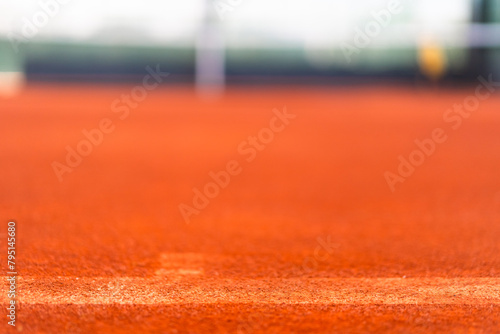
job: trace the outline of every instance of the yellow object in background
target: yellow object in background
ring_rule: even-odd
[[[421,43],[419,48],[418,55],[418,61],[421,72],[430,79],[434,81],[438,81],[446,72],[447,66],[447,58],[444,50],[438,43],[428,40]]]

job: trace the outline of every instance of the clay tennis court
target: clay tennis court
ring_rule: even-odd
[[[191,87],[161,87],[151,92],[123,121],[111,108],[111,103],[133,87],[125,85],[103,86],[76,84],[30,84],[21,95],[0,101],[1,164],[3,245],[9,219],[17,223],[18,306],[16,328],[2,324],[1,332],[44,333],[329,333],[341,332],[498,333],[500,306],[500,132],[500,100],[496,94],[481,102],[478,108],[455,129],[442,119],[445,111],[474,93],[474,86],[456,90],[398,87],[311,88],[302,86],[254,88],[230,88],[222,99],[210,102],[198,99]],[[446,138],[404,182],[396,183],[392,193],[383,173],[397,173],[400,155],[406,158],[417,148],[415,141],[430,138],[435,128],[441,128]],[[179,204],[193,205],[194,188],[201,189],[212,180],[209,172],[220,172],[235,159],[242,170],[187,223],[179,210]],[[87,130],[96,129],[104,118],[110,119],[114,128],[82,161],[59,179],[53,168],[54,160],[64,165],[68,146],[75,149]],[[275,110],[284,110],[295,117],[248,161],[237,147],[269,125]],[[2,310],[8,305],[6,283],[1,290]],[[0,257],[5,272],[6,251]]]

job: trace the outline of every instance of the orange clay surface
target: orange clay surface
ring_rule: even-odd
[[[386,87],[330,88],[231,88],[223,99],[209,102],[198,99],[190,88],[157,88],[126,117],[111,111],[111,102],[132,90],[130,86],[31,85],[18,97],[0,100],[1,269],[7,273],[6,238],[8,220],[17,221],[18,304],[16,328],[7,325],[7,284],[2,284],[0,333],[335,333],[355,332],[436,333],[500,333],[500,96],[490,97],[455,130],[442,119],[445,111],[474,92],[474,87],[453,91]],[[414,141],[429,138],[435,128],[442,128],[447,139],[402,183],[397,183],[393,193],[383,176],[386,171],[397,173],[400,155],[407,158],[417,147]],[[104,117],[110,119],[115,129],[59,182],[51,164],[55,161],[65,164],[67,145],[74,149],[83,138],[82,130],[96,128]],[[179,210],[179,204],[193,205],[193,188],[201,189],[212,180],[208,173],[222,171],[231,160],[237,160],[242,171],[186,224]],[[238,153],[238,146],[270,125],[274,108],[284,109],[296,117],[248,163],[248,155]]]

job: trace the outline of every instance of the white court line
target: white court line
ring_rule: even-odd
[[[200,304],[223,303],[290,304],[328,304],[332,305],[401,304],[441,304],[456,305],[460,304],[489,305],[500,305],[500,278],[310,278],[300,278],[286,279],[274,278],[252,279],[223,279],[201,275],[188,275],[183,277],[175,276],[135,277],[18,277],[18,300],[21,304],[133,304],[150,305],[191,303]],[[7,303],[7,287],[5,283],[0,289],[1,303]]]

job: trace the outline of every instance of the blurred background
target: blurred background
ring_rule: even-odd
[[[413,83],[423,78],[456,84],[473,80],[480,74],[500,72],[500,0],[424,0],[412,1],[362,0],[352,1],[330,0],[212,0],[166,1],[154,0],[132,1],[25,0],[21,1],[0,0],[0,88],[6,95],[20,88],[24,81],[78,81],[107,82],[135,80],[144,73],[144,64],[160,64],[161,69],[171,73],[168,83],[182,82],[216,86],[227,84],[294,83],[339,84],[393,80]]]

